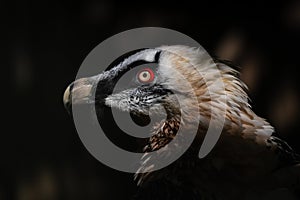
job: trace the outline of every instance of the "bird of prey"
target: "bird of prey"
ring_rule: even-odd
[[[78,79],[67,88],[64,95],[64,103],[68,109],[73,104],[86,104],[95,103],[99,114],[106,108],[113,108],[130,113],[142,121],[147,120],[150,113],[158,114],[162,113],[161,105],[165,110],[167,117],[152,128],[152,135],[147,140],[143,149],[146,158],[141,163],[141,169],[147,161],[148,152],[153,152],[165,147],[176,137],[179,128],[185,133],[180,137],[183,141],[191,128],[196,128],[197,134],[192,144],[179,159],[165,168],[155,171],[144,173],[137,172],[135,176],[139,189],[134,199],[212,199],[216,200],[235,199],[299,199],[300,173],[299,157],[286,142],[274,136],[274,128],[264,119],[255,114],[250,105],[246,86],[239,78],[239,73],[230,62],[213,59],[205,54],[204,49],[179,45],[142,49],[131,52],[121,57],[111,64],[103,73],[90,77]],[[218,120],[224,117],[222,130],[219,140],[209,154],[205,157],[200,159],[198,153],[212,117]],[[115,86],[123,75],[140,66],[144,66],[135,71],[127,88],[113,92]],[[224,85],[224,89],[219,91],[215,86],[220,80]],[[91,99],[91,92],[96,92],[95,98]],[[192,95],[196,97],[196,103],[191,100]],[[186,88],[185,81],[189,84],[191,88]],[[176,96],[180,95],[180,103]],[[196,116],[198,110],[201,117]],[[226,95],[225,99],[219,97]],[[216,112],[212,115],[213,108]]]

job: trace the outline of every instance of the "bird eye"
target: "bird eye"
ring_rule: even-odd
[[[138,72],[137,77],[139,81],[139,82],[144,83],[149,83],[153,81],[154,79],[154,73],[151,69],[147,68],[144,69]]]

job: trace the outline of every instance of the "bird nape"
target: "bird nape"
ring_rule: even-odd
[[[99,122],[100,124],[106,109],[118,109],[124,112],[128,112],[140,121],[147,121],[151,115],[165,115],[164,119],[148,130],[153,134],[145,141],[143,151],[145,155],[141,161],[140,170],[147,166],[148,153],[156,151],[162,148],[167,148],[169,143],[176,137],[179,129],[183,132],[177,146],[178,150],[191,130],[196,128],[197,133],[193,142],[181,157],[167,167],[155,171],[142,173],[139,169],[134,177],[137,182],[139,189],[134,199],[255,199],[299,199],[300,173],[299,157],[286,142],[272,135],[274,131],[273,127],[264,119],[256,115],[251,109],[246,91],[247,87],[239,78],[239,73],[225,62],[211,59],[203,49],[178,45],[137,50],[119,58],[114,62],[102,73],[91,77],[78,79],[69,86],[64,95],[64,102],[70,110],[70,104],[95,104]],[[198,158],[198,153],[212,118],[219,119],[223,127],[219,140],[210,153],[202,159]],[[128,77],[118,90],[114,89],[125,75],[129,73]],[[216,86],[219,82],[223,83],[223,90]],[[96,94],[94,99],[90,99],[92,91]],[[162,153],[161,157],[168,156]]]

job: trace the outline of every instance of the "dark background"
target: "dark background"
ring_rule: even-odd
[[[121,173],[104,166],[90,155],[80,141],[71,118],[64,109],[62,101],[63,92],[69,83],[73,81],[82,61],[93,48],[108,37],[128,29],[146,26],[158,26],[177,30],[195,39],[212,55],[231,60],[241,66],[242,78],[248,85],[253,108],[257,114],[269,120],[276,129],[281,138],[287,140],[292,147],[300,153],[299,82],[297,70],[300,65],[299,57],[300,33],[300,1],[285,1],[268,3],[248,1],[231,2],[225,1],[221,3],[200,1],[196,3],[185,1],[163,3],[152,1],[129,2],[125,1],[98,1],[90,0],[78,2],[70,1],[21,1],[0,2],[1,27],[2,31],[1,44],[2,66],[8,69],[9,81],[4,81],[2,87],[3,111],[4,119],[2,133],[0,148],[1,163],[0,168],[0,199],[32,200],[73,199],[125,199],[133,194],[136,188],[131,174]],[[6,80],[6,72],[2,71],[2,80]]]

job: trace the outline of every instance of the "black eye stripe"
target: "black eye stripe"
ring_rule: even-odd
[[[109,65],[105,71],[108,71],[116,67],[117,68],[114,72],[111,77],[112,86],[127,72],[132,69],[136,67],[144,64],[153,63],[158,63],[160,55],[161,50],[151,49],[146,48],[144,49],[140,49],[129,52],[121,56],[114,61]],[[147,58],[147,54],[151,54],[150,55],[154,53],[153,51],[155,51],[154,57],[153,58],[149,57]],[[134,59],[139,57],[142,59],[136,60]],[[130,59],[131,60],[133,61],[131,63]],[[149,59],[147,60],[143,60],[145,59]],[[145,55],[144,57],[142,56]],[[136,56],[138,57],[133,57]]]
[[[126,59],[127,59],[132,56],[138,53],[148,49],[149,48],[144,48],[140,49],[134,50],[133,51],[126,53],[119,57],[115,60],[107,67],[105,71],[109,71],[111,69],[115,67],[121,63]],[[154,61],[150,62],[145,60],[138,60],[134,61],[131,63],[127,65],[126,69],[130,70],[136,66],[148,63],[158,63],[160,57],[161,51],[157,51],[154,57]]]
[[[158,51],[155,55],[155,60],[154,58],[156,64],[157,63],[158,63],[161,53],[161,51]]]
[[[129,52],[119,57],[115,60],[107,67],[105,71],[111,71],[111,73],[107,74],[106,78],[102,80],[99,80],[99,81],[96,88],[96,99],[98,99],[98,101],[103,103],[103,99],[112,93],[115,86],[122,76],[130,70],[141,65],[151,63],[158,63],[160,55],[160,50],[146,48],[144,49],[140,49]],[[136,84],[135,80],[134,82],[133,80],[132,84]],[[116,68],[115,70],[112,68]],[[153,56],[152,58],[150,57]]]
[[[107,67],[105,71],[108,71],[116,66],[122,62],[126,59],[135,54],[139,52],[148,49],[146,48],[141,48],[143,49],[139,49],[126,53],[119,57],[115,60]]]

